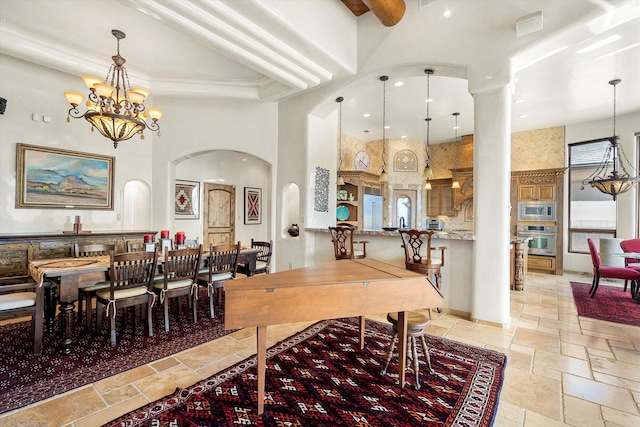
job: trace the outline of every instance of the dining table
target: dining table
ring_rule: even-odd
[[[78,289],[84,287],[91,286],[98,282],[108,280],[108,272],[110,265],[110,258],[107,254],[103,256],[34,260],[29,263],[29,274],[38,284],[42,284],[45,280],[51,280],[57,283],[58,289],[58,299],[59,307],[58,322],[60,338],[60,353],[64,355],[72,354],[73,350],[75,306],[78,298]],[[239,254],[239,261],[247,264],[249,271],[248,277],[255,273],[257,255],[260,249],[242,248]],[[45,319],[45,323],[53,323],[53,313],[51,319]],[[158,253],[158,261],[162,263],[162,254]],[[203,259],[209,251],[203,252]]]
[[[257,353],[257,403],[258,415],[264,412],[266,360],[267,327],[271,325],[347,317],[358,317],[360,330],[360,350],[365,346],[365,315],[392,312],[398,312],[398,371],[400,388],[404,388],[407,347],[407,311],[437,307],[442,306],[443,297],[439,291],[423,274],[371,259],[345,259],[301,268],[233,280],[225,283],[225,329],[256,327]]]

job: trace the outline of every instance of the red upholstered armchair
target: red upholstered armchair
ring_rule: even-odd
[[[638,239],[631,239],[620,242],[620,245],[623,251],[628,253],[629,252],[640,253],[640,238]],[[632,268],[636,270],[640,271],[640,260],[633,258],[625,258],[625,267]],[[627,285],[628,281],[625,280],[625,287],[624,289],[626,293]]]
[[[612,278],[632,281],[631,289],[632,295],[635,297],[638,292],[638,288],[640,281],[640,271],[625,267],[621,267],[601,266],[600,256],[596,247],[592,239],[588,238],[588,243],[593,265],[594,276],[590,293],[591,297],[593,298],[598,288],[600,278]]]

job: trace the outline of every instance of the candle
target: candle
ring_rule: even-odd
[[[176,243],[181,245],[185,243],[185,233],[183,232],[177,232],[176,237]]]
[[[154,235],[155,234],[145,234],[144,237],[144,243],[153,243]]]
[[[162,230],[161,233],[161,238],[164,239],[169,238],[170,232],[169,230]]]

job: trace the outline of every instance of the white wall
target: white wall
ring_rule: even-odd
[[[12,58],[0,54],[0,96],[8,100],[5,115],[0,116],[0,233],[39,232],[59,232],[72,229],[75,215],[81,215],[84,230],[123,230],[123,189],[126,182],[140,180],[147,183],[151,183],[151,166],[154,135],[146,131],[143,142],[137,135],[114,150],[112,142],[96,132],[91,132],[89,123],[82,119],[71,119],[70,123],[65,122],[69,106],[62,92],[70,90],[85,93],[86,88],[80,78]],[[15,209],[16,170],[16,143],[21,143],[110,156],[115,156],[114,210],[55,209]],[[41,118],[46,115],[51,117],[51,123],[45,123]],[[148,217],[141,222],[147,227],[151,226]],[[32,114],[37,114],[41,119],[33,121]]]

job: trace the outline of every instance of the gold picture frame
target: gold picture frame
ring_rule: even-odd
[[[115,157],[80,152],[18,143],[16,147],[16,208],[113,210],[115,163]]]

